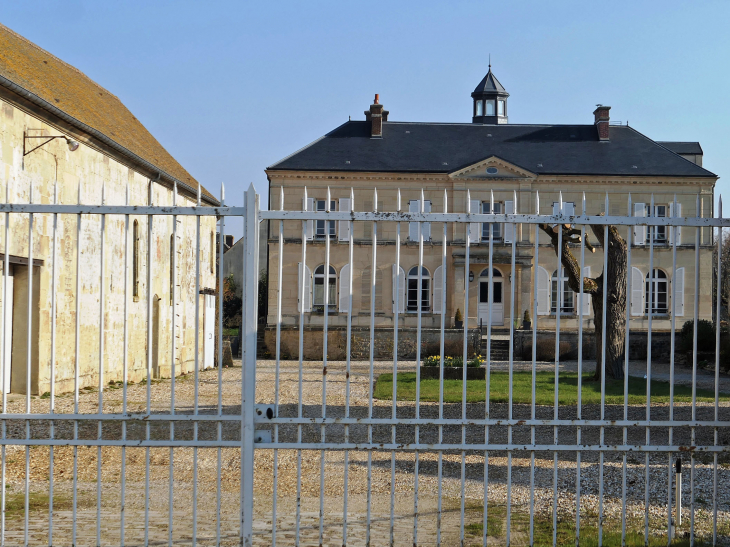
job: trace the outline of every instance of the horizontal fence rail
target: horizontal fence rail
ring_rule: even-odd
[[[666,216],[636,216],[638,203],[604,196],[603,211],[627,211],[626,215],[587,214],[586,197],[540,207],[538,193],[526,200],[517,192],[464,191],[456,208],[445,190],[385,191],[317,189],[316,199],[304,188],[271,188],[271,210],[261,212],[253,185],[244,194],[244,205],[215,207],[150,188],[145,204],[110,204],[104,186],[99,204],[60,205],[55,187],[51,203],[20,203],[0,204],[3,235],[0,444],[0,544],[178,544],[297,545],[304,543],[354,545],[615,543],[636,535],[671,542],[688,532],[690,540],[715,544],[730,535],[729,471],[730,382],[720,371],[724,352],[724,231],[730,219],[703,215],[700,196],[654,195],[639,206],[645,214]],[[619,378],[588,377],[607,356],[608,328],[593,329],[617,321],[625,349]],[[625,280],[609,279],[609,252],[594,236],[614,226],[626,244]],[[243,221],[242,251],[228,270],[225,237],[228,218]],[[575,292],[554,249],[568,246],[584,282]],[[626,303],[619,316],[609,314],[611,283],[625,284]],[[701,345],[700,318],[715,325],[712,353]],[[645,346],[645,356],[629,358],[633,340]]]

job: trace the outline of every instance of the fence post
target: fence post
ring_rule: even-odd
[[[252,183],[244,195],[244,242],[243,265],[244,279],[242,311],[242,361],[241,380],[242,384],[241,427],[241,544],[246,547],[252,545],[254,456],[254,419],[255,375],[257,343],[257,295],[258,274],[257,270],[258,244],[258,197]]]

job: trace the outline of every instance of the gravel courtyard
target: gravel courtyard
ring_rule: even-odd
[[[170,448],[126,448],[125,543],[144,544],[145,514],[145,466],[149,452],[149,543],[191,544],[195,511],[197,543],[214,545],[219,523],[221,544],[238,544],[239,517],[240,451],[234,448],[212,449],[177,448],[173,452],[173,529],[169,529]],[[443,545],[458,545],[461,536],[460,505],[465,504],[466,545],[481,545],[481,531],[468,525],[482,522],[484,498],[484,454],[466,452],[462,493],[462,453],[444,453],[442,467],[442,519],[438,522],[438,453],[419,453],[418,508],[418,545],[435,545],[438,526]],[[347,468],[343,451],[325,452],[323,545],[343,545],[344,474],[348,469],[347,545],[365,545],[368,474],[368,453],[349,451]],[[395,485],[391,485],[391,451],[372,451],[371,545],[389,545],[391,530],[391,488],[395,499],[394,536],[396,545],[413,545],[414,527],[415,454],[395,453]],[[354,362],[348,379],[343,362],[327,363],[327,416],[344,416],[345,392],[349,380],[350,416],[367,417],[371,389],[369,363]],[[102,447],[100,536],[104,546],[120,544],[122,449],[118,447]],[[97,544],[97,447],[77,449],[77,545]],[[293,545],[296,529],[297,493],[297,451],[278,449],[276,541],[280,545]],[[35,447],[29,449],[31,508],[29,522],[29,543],[48,545],[49,448]],[[23,544],[26,448],[6,446],[6,545]],[[56,447],[54,453],[54,501],[53,544],[72,543],[73,447]],[[321,451],[302,451],[300,545],[319,545]],[[256,452],[255,499],[255,544],[271,545],[274,454],[270,449]],[[697,453],[694,485],[696,534],[703,538],[712,531],[713,456]],[[649,519],[654,535],[666,530],[667,454],[657,454],[650,458]],[[604,527],[621,527],[622,454],[606,453],[604,469]],[[599,455],[583,453],[581,465],[581,529],[597,526]],[[627,517],[631,528],[644,530],[644,454],[629,454],[627,472]],[[535,518],[553,518],[553,454],[535,453]],[[516,452],[511,460],[512,511],[516,518],[526,516],[530,507],[530,453]],[[558,467],[558,511],[560,520],[575,519],[576,453],[560,453]],[[488,506],[498,513],[507,500],[508,459],[505,453],[489,453]],[[303,363],[303,416],[322,416],[322,363]],[[279,377],[279,416],[297,416],[299,362],[282,362]],[[730,535],[730,458],[722,453],[718,470],[718,523],[721,534]],[[223,414],[240,413],[240,367],[221,371]],[[217,413],[219,370],[209,370],[199,374],[199,413]],[[275,362],[260,360],[257,372],[257,402],[274,402]],[[176,413],[194,412],[195,376],[190,375],[175,380]],[[166,413],[170,411],[171,380],[154,381],[150,394],[152,412]],[[145,412],[148,386],[139,383],[128,388],[128,412]],[[103,412],[122,412],[122,389],[104,390]],[[689,454],[685,459],[683,531],[690,528]],[[97,413],[99,393],[88,389],[80,395],[80,413]],[[222,440],[240,440],[240,424],[230,421],[221,428]],[[391,442],[391,425],[372,427],[373,442]],[[8,437],[26,437],[25,421],[6,421]],[[368,426],[352,425],[348,431],[350,441],[363,442],[368,439]],[[473,426],[463,431],[467,443],[484,442],[484,427]],[[202,422],[197,437],[214,440],[218,434],[216,422]],[[149,422],[151,439],[170,439],[169,426]],[[439,426],[421,426],[420,441],[438,443]],[[695,445],[714,443],[714,429],[697,427]],[[126,430],[129,440],[145,437],[147,423],[132,422]],[[297,425],[281,425],[278,432],[280,442],[297,440]],[[507,427],[492,426],[488,435],[491,443],[507,443]],[[193,426],[185,421],[175,423],[175,438],[193,439]],[[374,400],[373,416],[390,418],[392,402]],[[619,427],[606,427],[606,444],[623,444],[623,430]],[[56,413],[73,412],[73,395],[64,395],[56,399]],[[97,422],[82,422],[78,429],[80,438],[97,438]],[[537,444],[553,444],[553,427],[536,427]],[[396,442],[413,442],[415,432],[413,426],[397,426]],[[444,426],[443,442],[461,442],[462,427]],[[512,431],[514,443],[528,443],[531,433],[529,426],[516,426]],[[575,444],[576,426],[559,428],[560,444]],[[691,445],[690,428],[674,427],[674,443]],[[104,422],[103,438],[120,439],[121,429],[118,423]],[[583,427],[582,444],[599,443],[599,428]],[[56,421],[55,437],[73,438],[73,424]],[[302,427],[303,441],[319,442],[320,425]],[[628,444],[645,443],[645,428],[628,428]],[[667,428],[653,427],[650,442],[661,445],[668,441]],[[344,440],[344,425],[327,426],[326,440]],[[398,402],[398,417],[413,417],[416,411],[414,402]],[[438,417],[438,404],[420,403],[421,418]],[[467,404],[467,417],[484,418],[485,403]],[[690,419],[691,405],[675,403],[675,420]],[[715,416],[712,404],[698,404],[697,418],[708,420]],[[32,423],[32,438],[48,437],[48,423]],[[652,405],[651,419],[668,419],[668,405]],[[461,418],[462,404],[444,405],[445,418]],[[32,399],[32,412],[49,412],[49,399]],[[218,462],[220,457],[221,523],[216,520]],[[25,398],[9,400],[9,412],[25,412]],[[530,405],[514,405],[514,418],[530,418]],[[507,405],[491,404],[490,417],[507,417]],[[600,418],[600,408],[587,405],[581,410],[585,419]],[[622,406],[607,406],[606,419],[622,419]],[[646,407],[630,406],[629,419],[645,419]],[[392,371],[392,363],[376,361],[373,375]],[[575,418],[576,407],[560,407],[560,419]],[[719,429],[718,445],[730,444],[730,430]],[[538,407],[538,418],[553,418],[553,407]],[[197,508],[193,503],[194,462],[197,456]],[[720,420],[730,420],[730,405],[722,402]],[[702,372],[698,384],[705,388],[714,379]],[[523,545],[529,538],[515,531],[512,542]],[[686,381],[687,369],[677,369],[677,381]],[[413,370],[414,363],[399,363],[399,371]],[[662,364],[653,366],[654,378],[664,373]],[[641,363],[631,363],[631,372],[641,374]],[[490,543],[503,544],[503,538],[490,536]],[[730,391],[726,376],[720,390]],[[571,370],[575,364],[566,362],[560,369]]]

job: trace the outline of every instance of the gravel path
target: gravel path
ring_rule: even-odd
[[[442,453],[442,479],[439,483],[438,452],[419,453],[418,504],[418,544],[434,545],[438,528],[438,488],[442,489],[441,537],[444,545],[458,545],[461,533],[460,504],[465,502],[465,544],[481,544],[481,532],[471,533],[468,525],[482,522],[484,498],[484,453],[468,453]],[[391,488],[395,499],[393,534],[397,545],[412,545],[414,529],[415,454],[373,451],[371,463],[371,545],[388,545],[391,532]],[[219,450],[197,449],[197,465],[193,449],[174,449],[173,543],[190,544],[193,532],[193,470],[197,467],[197,539],[202,544],[216,544],[216,485]],[[323,545],[343,545],[344,475],[348,474],[348,545],[365,545],[369,454],[350,450],[346,467],[344,452],[326,451],[325,458]],[[139,544],[144,542],[145,462],[150,460],[150,542],[168,542],[170,448],[126,448],[126,543]],[[596,526],[598,510],[598,475],[604,474],[603,510],[605,527],[620,527],[623,454],[606,453],[603,467],[596,453],[583,453],[581,465],[581,527]],[[530,512],[530,453],[515,452],[510,463],[506,453],[490,452],[488,462],[488,506],[495,511],[504,506],[510,472],[512,511],[519,516]],[[329,362],[327,372],[327,416],[344,416],[345,392],[349,381],[350,416],[367,416],[371,389],[369,364],[354,362],[348,379],[343,362]],[[120,544],[122,448],[102,448],[102,487],[101,535],[103,545]],[[296,530],[297,496],[297,450],[278,450],[277,455],[277,545],[292,545]],[[77,545],[96,545],[97,448],[77,449],[78,488]],[[321,451],[301,452],[300,545],[319,545]],[[57,446],[54,455],[54,544],[71,544],[74,449]],[[237,449],[221,449],[221,544],[238,544],[240,453]],[[6,491],[9,507],[6,524],[6,544],[23,544],[23,498],[26,449],[7,445]],[[256,452],[255,499],[255,544],[271,545],[274,454],[270,449]],[[48,543],[47,501],[41,496],[48,492],[49,449],[40,447],[29,449],[31,492],[39,496],[30,515],[30,544]],[[712,455],[697,454],[694,475],[695,527],[699,537],[711,532],[713,470]],[[656,454],[649,459],[649,519],[653,535],[666,530],[667,454]],[[642,454],[627,454],[627,517],[631,526],[643,531],[646,465]],[[535,453],[534,504],[537,519],[551,518],[553,507],[553,453]],[[576,504],[576,453],[558,453],[558,512],[561,519],[574,519]],[[299,370],[297,362],[283,362],[279,374],[279,416],[297,416]],[[322,363],[306,362],[303,369],[303,415],[309,417],[321,416]],[[730,458],[722,453],[718,470],[718,519],[721,535],[730,537]],[[218,370],[200,372],[198,401],[200,413],[216,412],[218,401]],[[223,413],[240,413],[240,368],[222,370]],[[274,402],[275,363],[261,360],[257,373],[257,402]],[[193,412],[196,385],[192,374],[175,380],[176,412]],[[164,380],[153,384],[150,395],[152,412],[169,412],[172,381]],[[146,409],[147,385],[133,385],[128,390],[128,411],[142,412]],[[122,389],[104,391],[103,412],[121,412]],[[97,413],[99,393],[89,391],[80,395],[79,412]],[[691,496],[688,472],[684,480],[683,531],[689,529]],[[575,444],[576,426],[558,427],[559,443]],[[439,442],[438,426],[422,426],[419,433],[422,442]],[[694,445],[714,443],[714,430],[697,427]],[[623,428],[607,427],[604,432],[607,444],[623,443]],[[552,427],[535,427],[536,442],[552,444],[554,431]],[[373,401],[374,417],[391,417],[391,401]],[[416,433],[412,426],[397,426],[396,442],[412,442]],[[461,442],[462,427],[444,426],[443,442]],[[484,427],[465,427],[466,443],[484,441]],[[373,426],[374,442],[390,442],[391,426]],[[367,426],[350,426],[348,434],[351,441],[367,441]],[[489,433],[492,443],[507,442],[507,427],[492,426]],[[7,421],[8,437],[25,436],[25,422]],[[666,428],[653,427],[650,442],[661,445],[669,442]],[[628,444],[645,443],[644,428],[628,428]],[[97,437],[97,423],[82,422],[78,434],[83,438]],[[223,439],[240,439],[240,426],[234,422],[221,429]],[[344,440],[344,426],[330,425],[325,430],[327,440]],[[530,442],[530,427],[513,427],[513,442]],[[691,444],[689,428],[674,427],[674,443]],[[149,426],[151,438],[169,439],[169,428],[154,423]],[[278,432],[280,441],[296,440],[297,426],[281,426]],[[596,428],[583,427],[582,443],[598,443],[600,433]],[[688,404],[675,404],[675,421],[690,419],[692,410]],[[73,424],[57,422],[54,434],[61,438],[72,438]],[[73,397],[58,397],[55,412],[73,412]],[[419,411],[422,418],[438,417],[438,404],[422,403]],[[146,423],[131,423],[127,438],[142,438],[146,433]],[[200,423],[198,437],[216,439],[216,425]],[[713,419],[714,406],[699,403],[696,410],[698,419]],[[178,421],[174,435],[192,439],[193,426]],[[398,417],[414,416],[414,402],[398,402]],[[667,419],[668,405],[651,405],[651,419]],[[467,417],[484,417],[484,403],[466,405]],[[320,427],[302,427],[303,440],[320,440]],[[48,436],[48,425],[39,421],[30,428],[32,437]],[[444,405],[444,417],[460,418],[462,404]],[[508,406],[491,404],[490,417],[508,417]],[[119,438],[118,424],[104,424],[104,438]],[[600,408],[586,405],[582,408],[583,418],[600,418]],[[33,399],[32,412],[48,412],[49,400]],[[606,418],[623,418],[622,406],[606,406]],[[629,418],[645,419],[646,407],[630,406]],[[530,405],[514,405],[514,418],[530,416]],[[9,412],[24,412],[25,399],[9,401]],[[560,407],[560,419],[575,418],[576,407]],[[719,429],[718,444],[730,445],[730,430]],[[374,375],[391,371],[391,363],[375,363]],[[537,417],[553,418],[553,407],[538,407]],[[720,420],[730,420],[730,405],[722,402]],[[526,544],[525,534],[515,531],[514,544]],[[413,370],[415,363],[399,363],[400,370]],[[490,544],[504,544],[502,536],[490,537]],[[662,365],[653,365],[652,377],[662,373]],[[391,465],[395,464],[395,483],[391,486]],[[679,381],[686,370],[677,370]],[[640,371],[638,362],[629,369]],[[560,365],[570,371],[572,363]]]

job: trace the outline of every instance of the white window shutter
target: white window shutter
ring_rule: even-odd
[[[681,203],[676,203],[676,212],[674,209],[674,204],[670,202],[669,207],[669,216],[675,218],[681,217]],[[669,244],[674,244],[674,235],[675,227],[669,225],[668,230],[668,238]],[[677,245],[681,245],[681,227],[677,226],[676,228],[677,242],[676,240]]]
[[[418,241],[418,222],[409,222],[409,241]],[[409,203],[409,213],[415,213],[420,212],[420,205],[419,200],[410,200]]]
[[[590,315],[591,311],[591,295],[584,292],[583,295],[583,299],[581,315],[586,316]],[[584,266],[583,270],[581,274],[582,277],[591,277],[591,270],[590,266]],[[580,293],[576,293],[577,298],[580,298]],[[583,284],[583,278],[579,281]]]
[[[424,241],[430,241],[431,237],[431,229],[430,231],[431,226],[430,222],[422,223],[422,233]],[[431,213],[431,200],[424,200],[424,213]]]
[[[640,316],[644,314],[645,281],[643,273],[637,267],[632,267],[631,290],[630,311],[632,316]]]
[[[339,241],[349,241],[350,233],[350,220],[342,220],[338,222],[338,237]],[[343,211],[350,212],[351,207],[350,202],[350,198],[339,198],[339,211]]]
[[[433,281],[433,314],[442,314],[443,283],[444,283],[443,274],[443,267],[439,266],[434,272]]]
[[[642,226],[636,225],[634,228],[634,244],[639,245],[645,245],[647,237],[647,226]],[[646,217],[646,207],[645,203],[634,203],[634,217]]]
[[[675,316],[684,316],[684,277],[685,269],[683,266],[682,268],[678,268],[674,277],[673,283],[674,312]]]
[[[396,265],[392,264],[392,293],[393,313],[396,313],[396,300],[399,304],[398,309],[398,313],[405,313],[405,273],[403,268],[399,268],[399,273],[397,279],[398,286],[397,291],[400,295],[396,295]]]
[[[559,202],[553,202],[552,207],[552,214],[553,216],[557,216],[558,215],[560,211],[560,207]]]
[[[550,276],[547,270],[539,266],[538,266],[536,271],[537,281],[537,315],[549,315],[550,311]]]
[[[313,240],[314,234],[314,220],[307,220],[307,240]],[[305,205],[305,211],[314,211],[315,207],[314,206],[314,198],[307,198],[307,201]]]
[[[340,282],[339,305],[339,312],[347,313],[350,308],[350,281],[351,269],[349,264],[345,264],[340,271]]]
[[[482,224],[477,222],[473,222],[469,224],[469,239],[470,243],[476,243],[481,240]],[[470,200],[470,214],[478,214],[482,213],[481,202],[477,200]]]
[[[509,223],[504,225],[504,239],[505,243],[509,243],[513,242],[515,230],[515,225]],[[505,201],[505,214],[514,214],[514,201]]]
[[[575,203],[571,202],[564,202],[563,207],[565,216],[575,216]]]
[[[311,282],[311,272],[308,267],[304,266],[304,275],[302,275],[302,263],[298,262],[298,271],[299,275],[297,299],[298,299],[298,311],[310,312],[311,310],[312,299]],[[304,297],[304,308],[302,311],[302,284],[304,287],[303,295]]]

